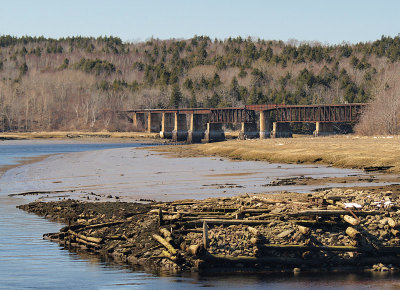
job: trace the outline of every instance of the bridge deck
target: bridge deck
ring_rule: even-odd
[[[193,108],[171,109],[148,109],[130,110],[125,112],[132,113],[145,113],[158,114],[162,113],[181,114],[209,114],[209,123],[238,123],[242,122],[249,123],[254,122],[256,118],[256,112],[264,111],[272,113],[274,121],[279,122],[353,122],[357,120],[360,113],[367,104],[354,103],[356,104],[339,104],[307,105],[283,105],[273,104],[247,105],[243,107],[217,108]]]

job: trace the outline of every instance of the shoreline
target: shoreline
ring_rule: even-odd
[[[49,219],[61,221],[68,225],[57,233],[45,234],[44,238],[52,240],[74,251],[79,249],[91,253],[108,256],[117,261],[146,267],[150,265],[162,270],[176,272],[193,270],[203,272],[207,270],[203,265],[212,265],[216,271],[249,272],[255,273],[259,271],[280,272],[314,271],[321,266],[331,271],[356,271],[362,265],[364,271],[398,271],[400,267],[395,256],[389,256],[400,251],[400,232],[397,230],[400,218],[394,210],[399,207],[400,185],[383,186],[342,188],[323,190],[312,193],[306,193],[254,194],[240,188],[233,197],[215,197],[202,200],[179,200],[175,195],[175,201],[151,204],[126,203],[114,195],[111,203],[102,198],[93,203],[98,195],[88,192],[86,201],[67,201],[30,203],[19,208],[44,216]],[[113,171],[123,165],[113,168],[105,156],[112,155],[113,160],[126,160],[128,151],[136,151],[137,156],[131,155],[133,159],[142,158],[155,161],[148,166],[160,165],[159,161],[171,159],[165,156],[151,153],[166,148],[132,150],[128,149],[119,149],[101,150],[95,154],[88,152],[67,154],[69,158],[73,157],[84,162],[96,158]],[[320,210],[329,212],[326,224],[337,226],[334,236],[323,236],[326,230],[322,222],[322,231],[313,225],[314,220],[290,218],[296,211],[300,213],[311,210],[316,220],[327,215]],[[352,216],[343,207],[344,202],[355,202],[366,205],[367,215],[355,210],[351,211],[360,218],[361,223],[351,224],[344,222],[346,216]],[[391,255],[382,257],[369,256],[368,248],[358,248],[371,240],[378,241],[381,236],[385,243],[380,246],[384,251],[389,251]],[[213,248],[206,251],[201,247],[204,231],[201,227],[205,220],[209,227]],[[389,215],[387,211],[376,212],[372,210],[373,203],[388,199],[394,206]],[[240,177],[249,178],[249,174],[243,172],[231,174],[224,169],[224,173],[212,172],[206,174],[207,178]],[[247,245],[248,251],[237,253],[236,249],[243,249],[240,245],[232,247],[233,241],[227,241],[228,237],[240,233],[237,239]],[[323,256],[313,254],[320,252],[340,252],[339,256],[329,254],[332,264],[326,265]],[[205,162],[226,163],[230,169],[234,161],[228,161],[213,157],[207,157]],[[228,251],[223,247],[220,252],[219,237],[223,238],[233,251]],[[357,233],[353,238],[346,230],[350,227],[361,233],[361,237],[366,237],[364,242]],[[48,161],[62,160],[62,155],[46,159]],[[173,245],[174,251],[164,244],[164,240]],[[392,219],[396,225],[388,226],[388,218]],[[313,238],[311,244],[307,238],[311,230]],[[146,194],[142,202],[146,203],[150,201]],[[339,237],[343,244],[332,242]],[[233,190],[229,183],[225,193]],[[274,254],[274,259],[265,259],[265,255],[269,257]],[[52,192],[39,192],[43,196]],[[167,233],[172,231],[172,241]],[[323,241],[325,248],[318,248]],[[209,208],[216,205],[216,209],[210,211]],[[383,226],[384,234],[380,229],[379,224]],[[257,162],[257,168],[264,164]],[[300,248],[301,256],[296,256]],[[252,228],[260,233],[254,234]],[[370,196],[374,196],[373,201],[369,200]],[[372,225],[369,216],[373,216]],[[308,230],[302,229],[307,224]],[[150,187],[154,191],[154,183]],[[247,162],[237,162],[242,165]],[[182,239],[187,242],[182,245]],[[179,158],[180,162],[186,158]],[[68,206],[69,202],[75,206]],[[257,264],[263,265],[260,269]],[[147,170],[141,166],[141,170]],[[275,236],[281,239],[275,240]]]

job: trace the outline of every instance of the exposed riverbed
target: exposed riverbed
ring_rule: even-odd
[[[182,198],[190,194],[192,198],[201,198],[247,192],[275,191],[284,189],[292,191],[297,186],[271,187],[262,186],[278,178],[306,176],[315,178],[329,176],[363,175],[361,171],[357,171],[320,167],[270,164],[257,162],[233,162],[216,158],[198,158],[172,159],[146,151],[129,148],[62,155],[57,155],[35,164],[31,164],[10,170],[0,180],[1,191],[0,196],[0,285],[4,288],[78,288],[108,288],[117,286],[131,288],[192,288],[204,286],[211,286],[235,288],[267,288],[271,289],[293,287],[299,288],[318,287],[338,288],[351,285],[358,288],[381,287],[388,287],[397,282],[396,276],[390,275],[382,276],[378,279],[370,275],[332,275],[328,277],[303,274],[299,276],[287,275],[269,277],[260,275],[232,276],[199,276],[195,274],[175,277],[161,277],[130,269],[94,258],[71,253],[51,242],[42,240],[42,234],[57,231],[62,225],[19,211],[15,206],[32,200],[32,198],[8,197],[9,193],[36,190],[76,190],[70,196],[85,198],[94,191],[106,198],[110,195],[133,200],[143,198],[166,200]],[[12,158],[3,157],[3,165],[12,163],[20,158],[74,150],[55,150],[52,145],[49,150],[31,150],[29,142],[25,142]],[[5,156],[6,146],[3,142],[0,146],[0,156]],[[84,150],[102,149],[98,147]],[[303,187],[298,190],[309,190]]]

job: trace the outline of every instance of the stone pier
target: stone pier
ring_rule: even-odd
[[[242,122],[241,125],[241,129],[239,133],[239,139],[243,140],[248,139],[257,138],[258,134],[257,129],[257,124],[255,123],[250,123]]]
[[[322,136],[326,136],[334,134],[334,132],[333,123],[323,122],[316,122],[316,128],[314,132],[313,133],[315,137]]]
[[[145,114],[143,113],[133,113],[133,127],[137,129],[135,130],[141,130],[145,129]]]
[[[179,112],[175,112],[177,113],[174,113],[174,129],[172,132],[172,139],[175,141],[182,141],[187,139],[188,132],[187,131],[187,123],[186,114],[179,114]]]
[[[222,123],[207,123],[207,127],[205,133],[204,140],[203,138],[202,142],[206,142],[221,141],[225,140],[225,133],[222,127]]]
[[[161,114],[159,113],[154,113],[148,112],[147,115],[147,132],[160,132],[161,128]]]
[[[166,139],[172,139],[173,132],[174,128],[174,120],[175,116],[174,113],[167,113],[163,112],[162,114],[161,121],[161,126],[160,137]]]
[[[290,138],[292,137],[292,133],[290,127],[290,123],[278,122],[273,122],[273,126],[271,134],[271,138]]]
[[[203,139],[205,134],[203,128],[203,115],[201,114],[195,114],[193,113],[189,115],[189,129],[187,138],[187,142],[190,143],[194,143],[199,142]]]
[[[268,111],[260,111],[259,121],[260,121],[259,131],[259,135],[260,139],[263,139],[270,138],[271,134],[271,120],[269,114],[266,112]]]

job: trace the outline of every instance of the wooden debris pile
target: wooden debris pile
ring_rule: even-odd
[[[275,195],[267,194],[247,195],[229,198],[212,198],[200,201],[187,200],[147,205],[112,203],[122,208],[111,215],[103,210],[107,207],[98,203],[76,203],[75,209],[82,207],[88,209],[77,213],[77,218],[57,234],[48,234],[47,237],[67,246],[83,248],[97,253],[110,255],[123,261],[144,265],[150,263],[164,269],[177,270],[204,270],[227,269],[231,271],[241,271],[245,269],[280,271],[284,270],[318,268],[332,269],[340,267],[353,267],[358,270],[362,267],[374,270],[396,270],[400,263],[400,219],[399,196],[390,192],[374,193],[352,190],[335,189],[308,194],[285,194]],[[52,218],[63,216],[63,211],[72,212],[61,202],[44,204],[38,203],[27,205],[22,208],[42,215],[40,208],[45,208]],[[97,204],[102,210],[96,209]]]

